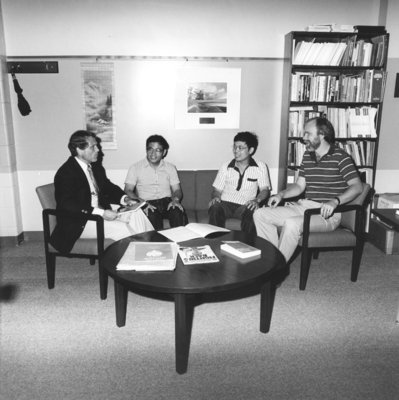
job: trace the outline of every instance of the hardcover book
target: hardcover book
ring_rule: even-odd
[[[167,271],[174,270],[176,265],[177,251],[177,247],[175,243],[163,242],[130,242],[125,252],[117,266],[117,270],[124,271]]]
[[[211,263],[219,262],[219,260],[209,245],[203,245],[205,246],[188,247],[184,247],[180,246],[178,250],[181,259],[185,265]]]
[[[235,256],[241,258],[248,258],[256,256],[261,254],[261,250],[249,245],[239,241],[225,241],[221,246],[221,250],[222,250]]]

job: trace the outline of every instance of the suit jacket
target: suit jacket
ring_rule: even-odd
[[[71,156],[59,169],[54,177],[56,206],[57,210],[61,210],[83,216],[92,213],[90,186],[83,170],[74,157]],[[57,224],[51,235],[50,242],[58,251],[65,253],[70,252],[73,246],[82,233],[87,222],[84,218],[79,219],[64,217],[57,217]],[[98,198],[100,207],[104,209],[111,209],[110,204],[119,204],[124,192],[120,187],[114,184],[107,178],[105,170],[100,162],[92,163],[92,170],[99,189],[99,193]]]

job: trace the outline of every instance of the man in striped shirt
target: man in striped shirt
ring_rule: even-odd
[[[306,122],[303,140],[306,150],[299,171],[299,175],[296,182],[270,198],[268,203],[269,207],[257,210],[254,214],[254,220],[258,236],[262,237],[278,247],[288,263],[297,246],[302,233],[303,217],[305,210],[311,208],[321,208],[320,215],[311,216],[311,232],[318,232],[333,231],[340,225],[341,215],[333,212],[337,206],[351,201],[362,192],[362,184],[352,158],[340,148],[335,146],[335,133],[332,124],[325,118],[315,117]],[[298,196],[304,193],[304,198],[282,207],[276,207],[284,199]]]
[[[256,232],[253,220],[253,212],[269,197],[271,186],[268,171],[266,164],[253,158],[258,146],[258,138],[254,133],[248,132],[239,132],[234,138],[234,143],[233,147],[234,159],[229,162],[224,163],[220,169],[213,183],[213,190],[208,212],[209,216],[209,223],[213,225],[224,227],[227,218],[236,218],[241,219],[241,229],[245,232],[256,234]]]

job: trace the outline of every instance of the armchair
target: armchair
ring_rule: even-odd
[[[370,203],[374,191],[369,184],[363,183],[363,191],[358,197],[351,202],[337,207],[335,211],[342,213],[342,218],[340,226],[335,230],[331,232],[310,232],[310,222],[311,216],[320,213],[320,209],[310,209],[305,211],[303,227],[303,234],[299,244],[302,248],[300,272],[300,282],[299,286],[300,290],[305,290],[309,273],[310,265],[312,256],[317,259],[320,250],[336,250],[347,249],[352,250],[351,282],[356,282],[358,276],[365,238],[366,209]]]
[[[54,288],[55,284],[56,257],[79,258],[84,258],[89,259],[91,265],[95,265],[95,260],[99,260],[104,251],[114,241],[110,239],[104,239],[104,223],[102,217],[95,215],[88,215],[86,220],[91,220],[96,222],[97,232],[97,239],[78,239],[69,253],[62,253],[56,250],[49,242],[51,234],[55,226],[57,216],[65,215],[65,213],[56,209],[56,204],[54,192],[54,184],[50,183],[36,188],[36,192],[38,196],[43,209],[42,214],[45,252],[48,289]],[[100,295],[101,299],[106,299],[107,295],[108,277],[99,266]],[[68,218],[74,218],[74,214],[68,214]],[[83,218],[80,214],[78,218]]]

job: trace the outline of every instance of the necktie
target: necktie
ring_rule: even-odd
[[[96,194],[98,195],[99,191],[99,189],[93,173],[91,165],[89,164],[87,168],[92,182],[95,189]]]

